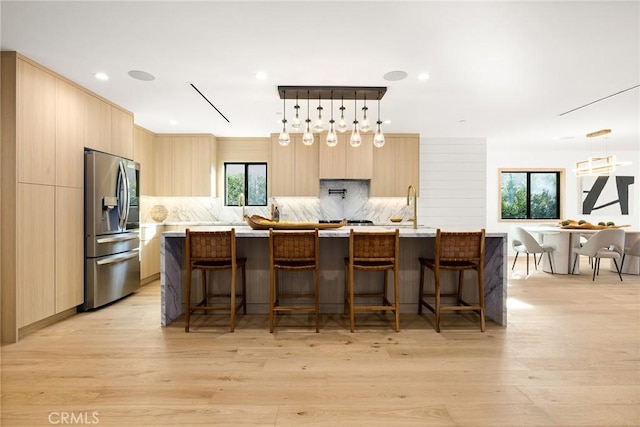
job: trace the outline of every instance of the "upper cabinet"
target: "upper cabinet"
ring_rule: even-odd
[[[371,179],[373,175],[373,134],[370,132],[362,135],[362,142],[360,146],[354,147],[349,144],[351,133],[338,134],[338,144],[334,147],[329,147],[326,143],[326,133],[323,133],[319,139],[319,175],[320,179]]]
[[[50,73],[30,63],[19,59],[17,63],[16,94],[17,103],[16,126],[16,134],[18,166],[18,181],[25,183],[55,185],[56,181],[55,169],[56,106],[56,77]]]
[[[111,106],[111,153],[128,159],[133,159],[134,150],[133,149],[134,122],[132,114],[117,107]]]
[[[215,138],[212,134],[194,135],[160,134],[154,138],[153,147],[153,162],[156,196],[212,196],[215,169],[213,165],[215,149]]]
[[[60,79],[56,79],[56,113],[55,117],[56,125],[56,185],[68,187],[83,188],[84,182],[84,150],[86,130],[86,107],[84,94],[82,90],[71,84]]]
[[[154,161],[154,141],[155,135],[151,132],[139,126],[134,126],[134,147],[133,160],[140,164],[140,188],[141,194],[147,196],[156,194],[154,174],[155,174]]]
[[[111,134],[112,130],[111,115],[111,105],[97,97],[85,92],[83,95],[85,98],[84,102],[86,106],[86,125],[85,146],[102,152],[111,153]]]
[[[313,144],[309,146],[302,144],[302,134],[291,134],[291,140],[289,146],[281,146],[278,141],[279,134],[271,134],[271,159],[270,166],[271,186],[270,195],[275,196],[306,196],[317,197],[319,193],[319,145],[318,136],[314,135],[315,139]]]
[[[409,185],[414,185],[418,190],[419,180],[419,134],[385,134],[385,146],[373,149],[373,176],[371,180],[370,193],[371,197],[396,197],[405,196]]]

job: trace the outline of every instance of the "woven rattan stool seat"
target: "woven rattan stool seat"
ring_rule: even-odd
[[[225,310],[230,312],[230,329],[232,333],[235,328],[235,316],[241,307],[246,315],[246,258],[236,256],[236,245],[235,230],[210,232],[206,231],[198,232],[193,232],[187,229],[185,235],[187,276],[186,281],[185,326],[185,332],[189,332],[192,313],[200,309],[206,312],[217,310]],[[209,288],[207,282],[207,273],[220,270],[230,270],[231,274],[229,291],[213,293]],[[200,271],[202,282],[200,301],[196,304],[191,303],[191,277],[194,270]],[[242,274],[242,291],[238,298],[236,290],[236,279],[238,267]],[[215,303],[220,299],[225,299],[226,303]]]
[[[442,232],[437,228],[434,258],[419,258],[420,265],[419,304],[418,313],[422,314],[423,305],[436,315],[435,330],[440,333],[440,320],[442,311],[461,311],[470,310],[478,312],[480,316],[481,330],[485,331],[484,304],[484,255],[485,233],[484,228],[479,232]],[[463,283],[463,274],[464,270],[475,270],[477,275],[478,303],[471,304],[462,299]],[[459,272],[456,292],[443,294],[441,290],[441,270],[453,270]],[[425,294],[424,290],[425,268],[428,268],[434,272],[434,292]],[[451,298],[456,299],[454,305],[443,305],[442,298]]]
[[[315,316],[315,330],[319,333],[319,239],[318,230],[310,231],[275,231],[270,228],[269,235],[270,259],[269,325],[270,333],[274,331],[275,314],[279,312],[292,312],[296,311],[313,312]],[[298,283],[294,290],[285,293],[280,290],[280,276],[283,271],[303,271],[305,270],[313,271],[313,289],[309,291],[300,290]],[[302,300],[310,300],[313,302],[293,305],[283,302],[291,299]]]
[[[345,272],[344,297],[345,311],[349,312],[350,326],[350,331],[354,333],[355,311],[392,311],[395,316],[395,331],[400,331],[399,288],[399,279],[398,275],[399,261],[399,230],[392,232],[356,232],[352,229],[350,233],[349,246],[349,257],[345,258]],[[355,292],[355,270],[370,271],[381,271],[385,274],[382,290],[374,292]],[[389,270],[393,271],[393,301],[389,300],[387,293],[388,289],[388,274]],[[378,300],[379,304],[371,303],[355,304],[355,299]]]

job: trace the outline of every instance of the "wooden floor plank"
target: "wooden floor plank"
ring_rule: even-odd
[[[165,425],[280,426],[298,425],[323,426],[565,426],[640,425],[640,277],[625,275],[622,284],[615,273],[603,271],[593,283],[585,259],[579,276],[551,275],[538,270],[524,276],[525,264],[519,260],[509,279],[508,326],[504,328],[489,321],[486,332],[480,333],[477,319],[472,313],[444,315],[441,334],[434,332],[433,314],[402,313],[401,332],[394,332],[391,317],[372,313],[358,314],[356,333],[349,333],[346,315],[322,315],[320,334],[314,331],[312,319],[306,314],[279,315],[275,333],[269,333],[267,315],[239,315],[235,333],[228,332],[228,315],[198,316],[191,333],[185,334],[182,320],[164,328],[160,327],[159,284],[154,281],[135,294],[101,310],[79,314],[24,337],[20,342],[1,346],[1,426],[50,426],[60,413],[89,417],[97,412],[100,425],[115,426]]]

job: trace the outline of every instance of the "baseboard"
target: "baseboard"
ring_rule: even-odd
[[[75,315],[77,311],[76,307],[74,307],[61,312],[23,327],[18,329],[18,340],[19,340],[31,333],[58,322],[64,319]]]
[[[156,273],[156,274],[149,276],[143,279],[142,278],[140,282],[141,286],[142,286],[160,279],[160,273]]]

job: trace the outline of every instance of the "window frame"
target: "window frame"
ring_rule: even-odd
[[[498,222],[535,222],[560,220],[563,218],[565,191],[565,180],[566,170],[563,168],[500,168],[498,171],[498,196],[497,200],[498,206]],[[531,174],[540,173],[556,173],[558,176],[556,187],[558,204],[558,218],[502,218],[502,183],[503,173],[527,173],[527,209],[530,213],[530,201],[531,197],[530,190],[530,186]]]
[[[245,206],[254,206],[258,207],[263,206],[268,206],[268,162],[235,162],[231,161],[223,163],[223,178],[224,200],[224,206],[235,207],[240,206],[236,200],[234,204],[227,204],[227,197],[228,193],[227,184],[227,165],[240,165],[244,166],[244,189],[243,193],[245,201]],[[265,204],[250,204],[248,195],[249,187],[249,175],[248,171],[250,166],[264,166],[265,170]]]

